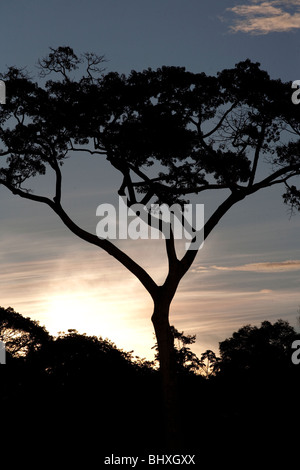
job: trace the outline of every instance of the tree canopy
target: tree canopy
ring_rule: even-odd
[[[43,77],[56,73],[60,79],[46,81],[44,86],[32,80],[25,71],[11,66],[2,77],[6,82],[8,93],[7,105],[1,107],[0,115],[2,148],[0,155],[7,160],[0,171],[0,183],[20,196],[46,203],[57,210],[61,200],[61,166],[66,158],[74,152],[86,152],[108,160],[124,178],[118,194],[127,194],[129,206],[139,201],[145,204],[154,197],[161,202],[170,204],[192,194],[196,194],[213,189],[227,189],[233,202],[266,187],[282,183],[286,184],[285,200],[296,204],[296,187],[288,184],[288,180],[299,173],[299,110],[290,101],[290,84],[273,79],[255,63],[248,60],[238,63],[234,69],[226,69],[214,76],[186,71],[183,67],[163,67],[156,70],[132,71],[128,76],[112,72],[105,74],[100,66],[104,59],[91,53],[79,58],[70,47],[59,47],[40,62]],[[48,169],[55,172],[56,186],[52,199],[33,195],[25,185],[32,176],[43,175]],[[269,163],[270,173],[263,178],[258,170],[262,158]],[[71,75],[79,76],[79,69],[85,61],[86,67],[81,78],[76,79]],[[145,171],[159,162],[155,175]]]
[[[262,322],[260,327],[248,325],[241,328],[230,337],[220,343],[220,351],[222,368],[237,374],[247,372],[259,373],[267,376],[274,373],[279,374],[284,370],[292,366],[291,356],[292,354],[292,344],[297,335],[295,330],[287,321],[279,320],[274,323],[267,321]]]
[[[10,307],[6,308],[0,307],[0,338],[5,344],[6,352],[13,357],[24,357],[32,352],[39,350],[43,346],[44,346],[51,340],[51,336],[43,326],[40,326],[38,322],[25,317],[14,311],[14,309]]]

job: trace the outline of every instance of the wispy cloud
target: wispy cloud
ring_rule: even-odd
[[[272,0],[268,1],[252,0],[250,3],[237,5],[231,8],[227,8],[226,11],[233,13],[238,17],[234,20],[234,24],[230,26],[230,30],[235,33],[240,32],[248,33],[254,35],[264,35],[273,32],[288,32],[296,29],[300,29],[300,0]]]
[[[276,262],[268,262],[252,263],[236,266],[210,266],[214,269],[222,271],[241,271],[254,272],[273,273],[295,271],[300,270],[300,260],[286,260],[288,261]]]

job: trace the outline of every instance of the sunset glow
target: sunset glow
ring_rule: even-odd
[[[298,1],[244,1],[235,5],[225,2],[175,2],[156,2],[156,7],[150,1],[141,8],[137,1],[125,6],[118,2],[122,15],[117,14],[108,1],[103,9],[97,2],[89,2],[85,9],[77,1],[71,12],[65,2],[54,2],[61,15],[48,3],[40,2],[35,7],[36,22],[23,4],[16,11],[8,3],[3,6],[3,16],[7,19],[2,32],[4,40],[1,56],[3,70],[12,64],[33,70],[38,58],[46,55],[50,46],[68,43],[80,52],[89,51],[107,55],[107,70],[126,74],[133,70],[155,69],[164,65],[182,66],[191,71],[212,75],[248,57],[269,72],[269,76],[291,82],[300,79],[296,38],[300,29]],[[21,314],[37,320],[53,334],[75,328],[82,333],[110,338],[120,348],[131,350],[142,356],[153,357],[152,300],[142,285],[117,262],[97,248],[76,239],[49,209],[40,204],[22,200],[1,187],[0,286],[0,305],[13,308]],[[244,324],[284,318],[295,324],[300,303],[299,284],[300,261],[299,250],[300,215],[290,218],[282,201],[282,189],[274,188],[241,202],[228,213],[205,243],[190,270],[183,279],[171,307],[171,321],[179,330],[198,335],[194,350],[199,354],[207,348],[218,350],[218,343]],[[78,153],[63,164],[63,207],[78,224],[92,233],[96,233],[97,222],[96,211],[100,204],[115,204],[121,177],[105,159]],[[147,240],[114,240],[115,244],[144,267],[158,284],[163,283],[167,272],[167,260],[163,241]],[[205,215],[222,201],[224,195],[222,191],[217,194],[210,193],[204,201],[200,193],[195,200],[204,204]],[[53,196],[53,179],[44,176],[34,178],[33,189]],[[78,28],[66,29],[65,18],[71,25],[70,16]],[[20,23],[20,30],[16,34],[15,21]],[[25,48],[20,48],[21,37]],[[57,26],[54,34],[52,24]]]

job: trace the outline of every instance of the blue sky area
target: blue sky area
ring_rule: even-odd
[[[129,72],[168,65],[184,66],[189,70],[213,75],[224,68],[231,68],[238,62],[247,58],[258,62],[272,77],[291,82],[300,78],[300,0],[273,1],[179,0],[104,0],[66,1],[2,0],[0,8],[0,69],[3,73],[9,65],[25,67],[35,75],[37,59],[47,55],[50,47],[69,45],[78,53],[89,51],[105,55],[107,71]],[[40,321],[53,334],[73,327],[79,331],[110,338],[121,348],[135,351],[136,355],[152,357],[153,330],[150,318],[152,307],[148,294],[126,270],[107,255],[77,239],[65,229],[61,222],[47,208],[19,199],[0,186],[0,305],[13,308],[24,315]],[[286,319],[295,327],[300,303],[299,281],[300,267],[299,237],[300,215],[290,218],[281,198],[281,191],[277,188],[256,195],[231,210],[205,244],[188,275],[184,279],[173,302],[171,322],[180,330],[198,335],[194,351],[199,354],[208,348],[218,351],[218,343],[245,324],[259,324],[264,320]],[[65,206],[78,221],[95,233],[97,205],[108,201],[116,189],[114,171],[105,167],[96,173],[92,161],[76,156],[64,165]],[[159,281],[163,280],[166,267],[162,244],[150,240],[145,242],[119,241],[119,245],[136,258]]]

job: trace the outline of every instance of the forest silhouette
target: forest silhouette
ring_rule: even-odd
[[[0,338],[6,345],[6,365],[0,366],[2,415],[9,417],[4,420],[6,432],[22,441],[41,442],[56,448],[62,447],[65,451],[72,442],[72,450],[85,448],[87,452],[96,452],[99,456],[114,452],[136,455],[142,452],[162,452],[165,448],[163,429],[161,388],[157,344],[154,362],[136,357],[133,352],[125,352],[109,340],[80,333],[71,329],[53,338],[38,322],[24,317],[10,308],[0,307]],[[294,423],[299,420],[298,393],[300,382],[300,367],[292,363],[292,344],[300,336],[287,321],[279,320],[272,324],[268,321],[262,322],[260,327],[248,325],[241,328],[230,337],[221,342],[219,348],[220,358],[212,351],[205,351],[199,358],[189,349],[197,337],[179,332],[172,326],[176,349],[177,371],[180,388],[180,407],[177,418],[186,423],[181,436],[182,448],[177,451],[203,452],[203,446],[235,452],[237,446],[249,452],[265,446],[266,438],[272,441],[271,454]]]

